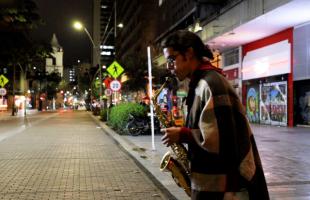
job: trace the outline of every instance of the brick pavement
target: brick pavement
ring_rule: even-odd
[[[163,199],[168,199],[165,195],[137,165],[117,144],[96,125],[86,112],[73,112],[67,111],[51,117],[41,118],[40,123],[36,123],[32,119],[32,125],[0,142],[0,199],[95,199]]]
[[[262,161],[270,195],[272,200],[310,200],[310,159],[309,155],[310,149],[310,128],[293,128],[270,126],[256,125],[252,125],[253,130],[255,137]],[[156,150],[152,151],[151,138],[149,135],[136,137],[128,136],[119,136],[112,130],[103,123],[100,123],[103,128],[113,137],[139,162],[155,177],[178,199],[189,199],[180,188],[177,187],[171,178],[169,173],[163,173],[159,171],[159,164],[161,159],[165,152],[170,150],[161,144],[160,135],[155,135],[155,142]],[[137,151],[134,149],[143,149],[143,151]]]

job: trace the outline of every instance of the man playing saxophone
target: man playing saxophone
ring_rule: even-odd
[[[171,34],[162,43],[162,45],[167,64],[168,69],[181,81],[186,78],[190,79],[188,95],[186,100],[187,108],[187,115],[185,127],[171,127],[163,129],[164,135],[162,139],[163,144],[169,146],[175,143],[187,143],[190,165],[191,199],[197,200],[269,200],[269,196],[263,171],[259,155],[251,129],[245,114],[244,108],[234,90],[223,75],[221,69],[212,66],[209,60],[213,59],[212,52],[205,46],[200,38],[192,32],[181,30]]]

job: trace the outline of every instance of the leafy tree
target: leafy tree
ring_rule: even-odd
[[[137,53],[134,53],[123,60],[123,61],[125,68],[125,72],[128,78],[128,79],[124,84],[123,82],[122,90],[130,92],[132,92],[140,90],[145,90],[148,82],[148,64],[146,58]],[[164,82],[163,81],[162,77],[167,73],[166,69],[160,68],[155,65],[152,65],[153,84],[160,83]]]
[[[78,88],[81,94],[83,91],[87,90],[87,92],[90,87],[91,82],[93,77],[93,74],[95,74],[95,72],[92,72],[92,69],[90,64],[82,63],[84,64],[79,65],[78,74],[77,73],[78,79]],[[96,70],[95,68],[94,70]]]
[[[61,77],[59,73],[53,72],[54,73],[47,74],[46,77],[46,84],[44,88],[43,87],[43,91],[46,91],[48,100],[52,100],[56,95],[58,88],[59,84],[61,81]]]
[[[19,68],[21,71],[21,75],[25,81],[28,69],[31,69],[31,65],[37,58],[41,58],[50,51],[43,45],[37,45],[30,39],[29,32],[43,22],[40,17],[37,13],[37,7],[33,0],[17,0],[15,1],[4,1],[0,2],[0,64],[13,68],[12,95],[15,96],[15,71]],[[14,104],[13,104],[12,115],[14,115]]]
[[[0,12],[0,55],[1,64],[16,65],[24,63],[29,61],[29,57],[37,54],[30,50],[40,51],[40,48],[35,48],[34,42],[30,39],[29,32],[40,24],[42,24],[42,21],[40,17],[36,12],[37,11],[37,7],[33,0],[20,0],[18,1],[8,1],[0,2],[1,7]]]
[[[68,91],[70,88],[69,83],[63,79],[63,81],[62,79],[59,83],[59,87],[58,85],[59,90]]]
[[[14,3],[10,3],[0,2],[1,9],[0,10],[0,30],[3,31],[9,32],[30,30],[38,26],[38,24],[42,23],[42,19],[40,17],[37,13],[37,7],[33,0],[21,0],[19,1],[11,1]]]
[[[126,57],[122,62],[123,63],[124,63],[125,68],[125,72],[128,78],[128,80],[127,81],[123,83],[122,90],[127,91],[136,91],[140,90],[145,89],[147,81],[146,77],[147,75],[147,60],[139,54],[137,52]]]

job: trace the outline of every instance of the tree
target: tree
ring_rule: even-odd
[[[122,90],[126,91],[131,92],[142,90],[146,90],[146,86],[148,82],[148,64],[146,58],[137,53],[134,53],[126,58],[123,62],[125,67],[125,71],[128,78],[128,80],[127,81],[123,83]],[[155,65],[152,65],[152,76],[154,77],[153,82],[153,84],[159,83],[163,83],[162,77],[167,73],[166,70]]]
[[[46,83],[45,88],[42,89],[46,91],[47,99],[50,100],[51,100],[56,97],[56,94],[58,90],[58,87],[61,81],[61,77],[59,73],[54,72],[49,74],[46,77]]]
[[[95,74],[95,70],[93,73],[92,70],[91,65],[88,63],[83,63],[78,66],[77,82],[78,88],[80,93],[84,93],[85,89],[87,92],[88,90],[91,86],[91,82],[93,78],[93,74]],[[93,69],[96,70],[98,69]]]
[[[20,1],[14,0],[16,1],[9,1],[7,2],[12,2],[10,3],[6,3],[7,1],[0,2],[1,9],[0,10],[0,31],[11,32],[30,30],[36,27],[43,22],[40,16],[36,13],[37,9],[37,7],[33,0],[18,0]]]
[[[61,90],[66,91],[70,90],[70,87],[68,82],[63,79],[63,81],[62,79],[59,83],[58,89]]]
[[[30,67],[32,62],[38,58],[43,58],[41,57],[50,51],[43,45],[37,45],[30,39],[29,32],[43,22],[40,17],[36,12],[37,8],[35,3],[31,0],[13,0],[11,1],[5,1],[0,2],[1,7],[0,12],[0,64],[9,67],[13,68],[13,72],[12,91],[12,95],[15,96],[15,72],[18,68],[22,71],[20,73],[24,80],[26,80],[27,71],[32,68]],[[14,115],[14,102],[13,104],[12,111],[12,115]]]

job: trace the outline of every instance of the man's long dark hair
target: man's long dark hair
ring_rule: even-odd
[[[169,35],[161,44],[162,48],[171,48],[174,50],[179,52],[184,55],[188,48],[193,48],[196,58],[203,61],[203,57],[206,57],[211,60],[213,59],[213,55],[211,51],[208,46],[204,45],[202,41],[199,36],[198,37],[195,33],[185,30],[179,30]]]

